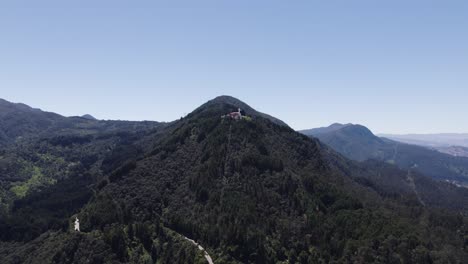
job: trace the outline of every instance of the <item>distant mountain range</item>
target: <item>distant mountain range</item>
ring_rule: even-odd
[[[18,142],[24,139],[37,138],[53,135],[68,134],[74,133],[83,135],[96,133],[100,133],[132,130],[157,126],[161,123],[151,121],[145,121],[141,122],[131,121],[101,121],[96,119],[90,115],[85,115],[81,117],[65,117],[55,113],[47,112],[19,103],[12,103],[0,98],[0,146]]]
[[[278,119],[258,111],[234,97],[220,96],[203,104],[185,117],[169,123],[145,122],[105,121],[47,113],[22,105],[3,102],[0,121],[4,141],[0,148],[0,263],[207,263],[205,254],[209,253],[214,263],[461,263],[468,258],[465,232],[468,221],[468,189],[432,179],[423,173],[430,169],[451,173],[442,179],[464,180],[463,167],[445,154],[377,137],[365,127],[351,124],[317,130],[319,139],[298,133]],[[220,117],[242,108],[248,118],[242,119]],[[81,231],[76,233],[71,226],[78,217]]]
[[[388,138],[397,141],[412,144],[425,146],[432,147],[442,147],[457,146],[468,147],[468,133],[442,133],[440,134],[409,134],[405,135],[389,134],[379,134],[379,136]]]
[[[458,133],[444,133],[440,134],[411,134],[405,135],[383,134],[378,135],[384,137],[391,139],[395,141],[416,145],[424,146],[437,151],[454,156],[459,157],[468,157],[468,134]]]
[[[422,173],[436,179],[452,181],[468,186],[468,158],[464,157],[457,157],[425,147],[408,144],[382,137],[377,137],[368,129],[361,125],[354,125],[350,124],[344,125],[338,124],[334,124],[327,128],[323,128],[299,131],[300,132],[317,138],[340,153],[351,159],[359,161],[364,161],[370,159],[374,159],[397,165],[403,169],[415,168]]]
[[[440,152],[448,154],[453,156],[460,157],[468,157],[468,147],[455,146],[451,146],[445,147],[442,146],[438,147],[434,147],[432,148]]]

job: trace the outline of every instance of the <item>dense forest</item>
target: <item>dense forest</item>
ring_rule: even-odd
[[[171,123],[102,121],[54,116],[55,122],[42,122],[40,127],[21,120],[24,128],[13,131],[2,125],[3,142],[0,152],[0,263],[207,263],[201,251],[184,237],[192,238],[203,246],[216,263],[462,263],[468,259],[468,190],[448,183],[435,181],[416,170],[402,170],[391,164],[376,160],[358,162],[347,159],[317,139],[297,133],[277,119],[258,112],[234,98],[222,96],[208,102],[185,117]],[[46,120],[51,120],[36,110],[7,104],[13,116],[16,110],[27,116],[30,111]],[[220,117],[236,110],[240,105],[249,118],[237,120]],[[76,216],[81,220],[80,232],[74,232],[72,226]]]

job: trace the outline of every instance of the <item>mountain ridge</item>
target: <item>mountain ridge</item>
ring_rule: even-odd
[[[141,263],[145,261],[164,263],[203,263],[203,256],[184,236],[201,243],[216,263],[267,263],[396,262],[443,262],[451,259],[464,260],[463,239],[456,235],[465,222],[460,212],[464,209],[449,206],[468,198],[463,189],[433,181],[415,172],[401,170],[392,165],[376,161],[363,164],[347,159],[315,138],[310,138],[246,107],[247,119],[220,118],[235,109],[243,102],[222,98],[202,105],[180,120],[154,127],[131,123],[120,130],[97,130],[83,138],[80,131],[63,131],[71,134],[51,135],[40,139],[31,138],[30,145],[13,145],[0,156],[16,154],[31,164],[31,170],[47,174],[46,168],[54,169],[50,174],[63,175],[62,168],[71,168],[69,177],[32,192],[26,192],[24,197],[16,200],[0,219],[0,262],[63,263],[83,263],[89,261],[109,263]],[[76,216],[80,218],[82,233],[69,231]],[[64,163],[56,168],[49,165],[51,160]],[[355,133],[360,135],[369,133],[361,127]],[[15,165],[16,158],[10,160]]]
[[[368,129],[363,126],[357,125],[351,125],[325,133],[321,133],[309,136],[316,137],[340,153],[351,159],[359,161],[364,161],[370,159],[375,159],[398,165],[401,169],[409,169],[415,166],[424,174],[440,180],[444,180],[455,181],[463,185],[468,184],[468,159],[464,157],[455,157],[435,150],[420,146],[403,143],[384,138],[377,137]]]

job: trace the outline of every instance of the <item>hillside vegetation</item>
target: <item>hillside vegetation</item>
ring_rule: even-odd
[[[319,141],[300,134],[272,118],[252,110],[244,112],[251,118],[242,120],[220,119],[222,115],[235,110],[243,103],[232,97],[220,97],[203,105],[184,118],[169,124],[135,125],[116,131],[90,133],[86,139],[73,138],[77,133],[46,136],[10,145],[1,157],[9,157],[8,170],[1,174],[5,199],[0,225],[0,263],[206,263],[202,253],[183,237],[189,237],[203,245],[216,263],[461,263],[468,258],[467,192],[452,185],[439,183],[414,171],[401,170],[394,166],[377,161],[358,163],[347,159]],[[71,224],[77,216],[81,220],[81,233],[71,231]],[[50,180],[35,184],[42,177]]]

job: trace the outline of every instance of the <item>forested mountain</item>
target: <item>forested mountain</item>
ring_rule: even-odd
[[[153,133],[167,124],[155,122],[101,121],[91,120],[79,117],[66,117],[32,108],[23,104],[13,104],[6,101],[1,101],[2,109],[0,116],[1,130],[6,136],[0,151],[0,216],[0,227],[9,221],[14,224],[15,232],[0,232],[0,238],[25,239],[37,236],[52,226],[56,227],[60,226],[64,216],[76,210],[88,202],[92,192],[88,185],[95,183],[107,171],[100,169],[112,166],[108,161],[109,157],[119,155],[136,156],[145,148],[134,143],[149,133]],[[24,231],[33,227],[33,233]],[[38,223],[33,217],[41,219]],[[11,215],[7,219],[4,215]]]
[[[68,125],[67,119],[54,113],[44,112],[38,109],[32,108],[24,104],[16,103],[11,103],[0,98],[0,144],[4,145],[13,142],[23,136],[28,136],[49,130],[51,127],[60,123],[64,126]]]
[[[277,119],[258,112],[235,98],[224,96],[210,101],[180,120],[168,124],[152,123],[120,123],[86,120],[86,125],[95,128],[82,130],[77,124],[56,134],[34,137],[12,143],[4,148],[0,157],[7,160],[0,175],[5,199],[0,221],[0,263],[206,263],[203,254],[183,236],[191,238],[202,244],[216,263],[461,263],[468,258],[467,202],[468,194],[466,189],[434,181],[411,169],[401,170],[391,164],[375,161],[360,163],[347,159],[319,141],[296,132]],[[238,120],[220,117],[239,108],[243,109],[248,118]],[[71,231],[71,223],[77,216],[81,221],[81,232]]]
[[[402,143],[385,138],[381,138],[374,135],[370,130],[363,126],[359,125],[349,125],[324,133],[313,133],[303,132],[307,135],[315,137],[331,147],[338,152],[351,159],[359,161],[374,159],[394,164],[403,169],[414,169],[424,174],[439,180],[447,180],[464,185],[468,185],[468,158],[464,157],[457,157],[424,147]]]

